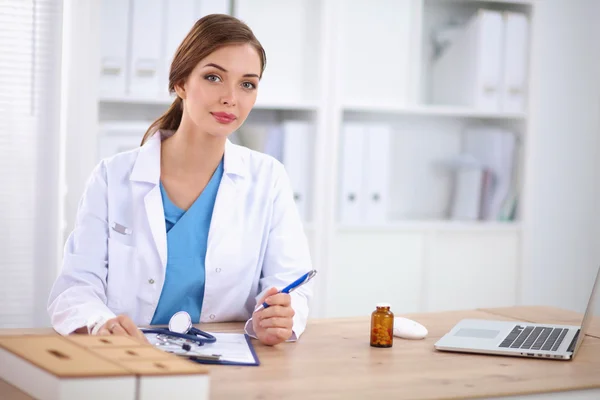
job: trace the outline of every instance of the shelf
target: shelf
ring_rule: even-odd
[[[133,96],[112,96],[103,95],[99,96],[99,103],[129,104],[156,105],[168,105],[173,102],[174,98],[163,96],[165,97],[155,97]]]
[[[491,221],[475,222],[453,221],[402,221],[400,222],[394,222],[378,225],[349,225],[337,224],[337,232],[355,232],[359,233],[386,232],[395,232],[412,231],[429,232],[433,231],[448,232],[519,232],[522,225],[518,222],[499,222]]]
[[[165,106],[169,105],[173,102],[174,98],[165,96],[161,97],[128,96],[127,96],[99,96],[99,103],[112,104],[122,104],[145,105],[158,105]],[[303,110],[310,111],[315,110],[319,107],[315,103],[303,102],[280,102],[276,103],[272,102],[263,102],[257,101],[254,107],[255,109],[278,110]]]
[[[468,3],[475,4],[479,3],[486,4],[497,4],[510,5],[529,6],[533,6],[536,0],[426,0],[427,2],[432,3],[450,4],[455,3]]]
[[[263,102],[257,101],[254,107],[259,109],[278,110],[296,110],[313,111],[317,110],[318,106],[316,103],[306,102],[280,102],[276,103],[270,102]]]
[[[367,113],[376,113],[397,114],[421,116],[442,117],[468,118],[491,119],[525,120],[527,117],[526,113],[510,113],[482,111],[462,107],[442,106],[405,106],[389,104],[355,104],[344,105],[343,110],[348,112]]]

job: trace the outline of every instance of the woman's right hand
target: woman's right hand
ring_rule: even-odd
[[[144,334],[140,331],[132,320],[126,315],[120,315],[115,318],[109,319],[98,331],[97,335],[104,335],[106,336],[111,335],[126,336],[130,336],[144,343],[149,343],[147,339]]]

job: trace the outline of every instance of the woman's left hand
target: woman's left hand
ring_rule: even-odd
[[[252,319],[253,328],[259,341],[266,345],[276,345],[289,339],[292,335],[293,317],[295,313],[291,306],[291,298],[289,294],[285,293],[278,293],[277,288],[270,288],[265,294],[258,304],[262,304],[265,300],[270,307],[254,312]]]

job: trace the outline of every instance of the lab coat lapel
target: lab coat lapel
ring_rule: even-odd
[[[244,162],[244,149],[233,144],[228,140],[225,147],[224,162],[224,173],[219,187],[211,220],[208,241],[207,256],[209,256],[214,249],[219,247],[219,244],[224,243],[228,233],[235,230],[235,221],[240,211],[238,197],[245,177],[247,173],[247,169]]]
[[[235,208],[234,206],[238,187],[234,178],[224,174],[220,183],[211,219],[208,240],[208,250],[213,249],[218,243],[222,242],[225,234],[231,229],[234,218]]]
[[[159,185],[157,184],[148,192],[144,198],[145,209],[155,246],[158,252],[162,267],[166,269],[167,261],[167,237],[162,198]]]
[[[131,173],[131,179],[133,182],[133,194],[139,205],[143,204],[145,211],[145,218],[150,229],[151,237],[147,239],[154,244],[163,270],[166,269],[167,259],[167,239],[162,200],[159,183],[160,181],[160,163],[161,135],[158,131],[146,142],[140,151]],[[145,231],[147,236],[147,228],[139,231]]]

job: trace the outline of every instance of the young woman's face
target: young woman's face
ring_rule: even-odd
[[[178,94],[185,100],[184,112],[194,125],[211,135],[215,136],[224,137],[232,133],[242,125],[255,103],[261,68],[260,58],[255,48],[248,44],[225,46],[215,51],[198,63],[184,84],[183,91],[179,87]]]

